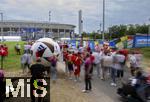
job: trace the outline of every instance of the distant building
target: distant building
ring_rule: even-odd
[[[72,37],[74,36],[74,32],[75,26],[70,24],[50,23],[52,22],[42,22],[26,21],[15,21],[17,20],[13,21],[8,20],[1,22],[0,20],[0,34],[1,36],[3,31],[3,36],[21,36],[23,40],[33,40],[33,39],[35,40],[40,38],[43,37],[59,38],[66,37]]]

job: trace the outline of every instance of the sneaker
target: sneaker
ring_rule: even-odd
[[[70,80],[74,79],[70,77],[69,80]]]
[[[102,78],[101,76],[101,80],[104,80],[103,76]]]
[[[102,81],[105,81],[105,78],[101,78]]]
[[[82,90],[83,93],[87,93],[89,91],[87,90]]]
[[[75,82],[77,82],[76,78],[74,81]]]
[[[116,86],[116,84],[115,83],[111,83],[111,86]]]

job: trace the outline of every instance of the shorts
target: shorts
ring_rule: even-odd
[[[69,71],[73,71],[73,64],[68,64],[68,69]]]
[[[80,73],[80,66],[76,66],[78,67],[75,69],[74,75],[79,75]]]

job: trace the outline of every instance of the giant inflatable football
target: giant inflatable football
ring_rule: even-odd
[[[60,48],[57,42],[56,43],[53,39],[49,38],[42,38],[38,40],[32,45],[31,49],[32,53],[32,56],[33,62],[36,62],[37,58],[39,58],[40,56],[43,65],[47,67],[47,66],[51,65],[50,64],[47,59],[53,55],[53,54],[58,55],[60,54]]]

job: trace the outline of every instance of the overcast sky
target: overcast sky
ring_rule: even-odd
[[[101,22],[102,24],[102,10],[103,12],[102,5],[102,1],[104,0],[0,0],[0,9],[4,14],[4,20],[25,20],[44,21],[48,21],[48,14],[49,10],[52,12],[51,15],[52,22],[64,23],[76,25],[76,31],[78,31],[78,11],[81,9],[83,12],[83,30],[89,32],[98,30],[100,28],[99,26]],[[106,0],[106,28],[113,25],[118,24],[136,24],[150,23],[150,21],[148,22],[149,17],[150,19],[150,0]]]

